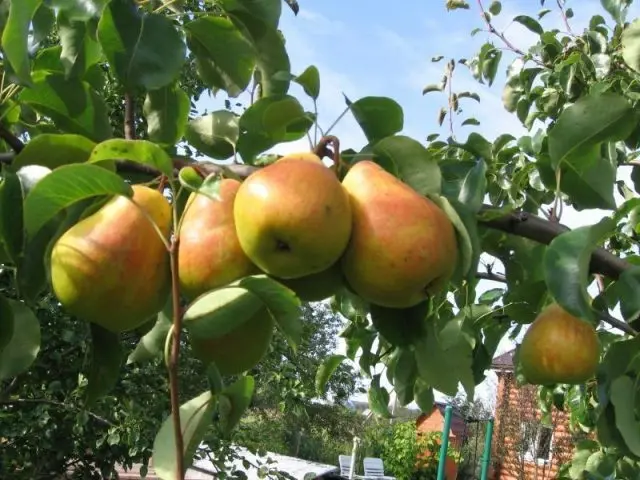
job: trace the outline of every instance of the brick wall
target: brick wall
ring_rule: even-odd
[[[544,433],[540,421],[541,415],[537,405],[537,388],[529,385],[518,388],[512,372],[499,372],[496,413],[492,451],[492,457],[496,465],[495,478],[501,480],[544,480],[553,478],[561,465],[571,458],[573,447],[573,436],[570,432],[568,414],[554,408],[552,412],[552,431],[549,452],[545,455]],[[527,437],[532,439],[531,443],[525,441]],[[540,456],[549,458],[535,460]],[[524,447],[528,443],[530,449]]]

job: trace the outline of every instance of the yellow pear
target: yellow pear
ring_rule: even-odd
[[[192,193],[188,199],[180,229],[180,239],[178,257],[178,268],[181,291],[189,300],[215,288],[223,286],[248,275],[259,273],[259,269],[247,257],[241,247],[236,234],[233,210],[234,200],[241,183],[233,179],[223,179],[220,183],[218,200],[197,192]]]
[[[454,227],[446,214],[433,202],[420,194],[373,162],[365,160],[353,165],[343,180],[343,187],[348,191],[353,214],[353,229],[349,244],[342,258],[342,268],[346,281],[353,291],[370,303],[391,308],[407,308],[418,304],[441,290],[448,282],[454,271],[458,258],[457,242]]]
[[[195,356],[205,363],[214,362],[222,375],[233,375],[242,373],[256,366],[267,352],[274,332],[275,322],[267,309],[263,307],[257,311],[254,315],[235,329],[219,337],[211,339],[190,339]]]
[[[146,186],[133,185],[133,199],[117,195],[94,213],[78,222],[64,233],[55,243],[52,249],[50,271],[52,288],[59,301],[69,313],[114,332],[120,332],[135,329],[163,308],[170,290],[171,282],[169,255],[165,245],[151,222],[155,223],[165,239],[169,239],[172,217],[171,206],[161,193]]]
[[[352,225],[351,210],[347,193],[333,172],[320,162],[284,157],[274,163],[250,175],[239,188],[234,205],[234,215],[237,234],[242,248],[251,261],[267,274],[284,279],[299,278],[326,270],[339,259],[349,240]]]
[[[273,278],[290,289],[304,302],[317,302],[333,296],[344,286],[343,277],[340,262],[336,262],[333,266],[321,272],[298,278],[286,280]]]
[[[552,303],[543,309],[526,331],[519,349],[519,361],[525,376],[529,383],[543,385],[549,385],[557,383],[570,384],[584,383],[595,375],[599,360],[599,342],[595,329],[591,324],[576,317],[565,310],[557,303]]]

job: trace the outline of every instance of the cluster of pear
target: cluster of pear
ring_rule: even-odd
[[[519,360],[524,376],[529,383],[537,385],[572,384],[581,384],[592,378],[596,373],[600,356],[600,349],[599,342],[595,328],[588,322],[577,317],[568,312],[557,303],[554,302],[542,309],[523,337],[519,352]]]
[[[454,272],[458,256],[457,240],[453,225],[443,209],[370,160],[359,161],[350,168],[342,181],[313,152],[288,155],[252,174],[242,182],[228,178],[221,180],[218,200],[197,191],[190,195],[183,214],[179,235],[178,266],[180,290],[189,301],[206,292],[249,275],[264,273],[285,285],[306,301],[322,300],[346,287],[372,304],[392,308],[412,307],[444,288]],[[51,282],[56,296],[70,313],[116,332],[137,328],[162,308],[171,286],[169,255],[159,233],[168,240],[172,228],[171,207],[160,192],[145,186],[134,184],[132,201],[116,196],[96,212],[78,222],[61,236],[51,250]],[[214,361],[223,374],[239,373],[253,367],[267,352],[275,322],[265,307],[236,329],[218,338],[193,342],[194,353],[205,361]]]

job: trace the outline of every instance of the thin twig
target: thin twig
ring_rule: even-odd
[[[5,141],[16,154],[20,153],[24,147],[24,143],[15,135],[7,128],[4,125],[0,124],[0,138]]]
[[[508,40],[503,33],[497,31],[489,19],[487,15],[481,0],[477,0],[477,2],[481,11],[483,19],[490,33],[494,34],[496,36],[505,44],[508,49],[517,54],[523,57],[526,56],[526,53],[517,47]],[[533,61],[542,66],[545,64],[536,58],[532,58]]]
[[[14,399],[10,400],[4,400],[0,401],[0,405],[14,406],[32,404],[45,404],[54,406],[74,411],[78,409],[64,403],[46,399]],[[92,412],[87,412],[88,415],[99,423],[103,426],[107,427],[114,426],[112,422]]]
[[[178,258],[179,236],[175,233],[171,241],[170,255],[172,284],[173,318],[173,337],[169,364],[170,398],[173,422],[176,453],[176,478],[180,480],[184,480],[184,447],[179,407],[180,408],[178,377],[178,362],[179,358],[182,322],[182,313],[180,305]]]
[[[565,11],[562,0],[556,0],[556,2],[560,11],[563,21],[567,30],[569,34],[573,35],[573,34],[572,30],[568,21],[568,18]]]
[[[606,312],[603,312],[598,310],[594,310],[600,320],[630,335],[637,335],[638,333],[632,326],[627,323],[612,316]],[[489,272],[477,272],[475,277],[482,279],[490,280],[503,283],[507,282],[506,276]]]
[[[454,132],[453,120],[454,106],[452,86],[453,72],[455,67],[455,63],[452,59],[447,67],[447,75],[448,95],[449,117],[449,121],[450,135],[452,139],[455,139]]]
[[[130,92],[126,92],[124,96],[125,105],[124,118],[124,133],[125,139],[129,140],[133,140],[136,136],[135,131],[135,102],[133,97]]]

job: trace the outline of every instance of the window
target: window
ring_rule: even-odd
[[[543,464],[551,461],[551,451],[553,436],[553,428],[542,425],[536,422],[525,422],[521,425],[522,429],[522,450],[525,460]]]

